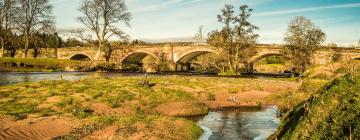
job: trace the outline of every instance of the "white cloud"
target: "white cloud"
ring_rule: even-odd
[[[283,10],[277,11],[263,12],[253,14],[256,16],[270,16],[277,15],[292,14],[297,13],[310,12],[323,10],[332,9],[338,9],[349,8],[353,8],[360,7],[360,3],[352,3],[350,4],[344,4],[334,5],[322,6],[306,8],[295,9],[289,10]]]

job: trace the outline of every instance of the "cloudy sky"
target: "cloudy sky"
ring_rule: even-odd
[[[327,43],[333,42],[345,45],[356,43],[360,38],[360,0],[268,0],[126,0],[129,10],[132,14],[131,27],[129,28],[124,26],[123,29],[130,35],[132,39],[157,40],[158,41],[171,39],[176,40],[182,38],[191,38],[196,32],[199,25],[204,25],[207,31],[221,28],[221,24],[217,22],[216,14],[220,14],[220,10],[226,4],[231,4],[237,7],[243,4],[251,5],[249,6],[254,9],[254,14],[250,21],[261,28],[256,32],[260,34],[259,43],[282,43],[283,37],[286,31],[287,23],[296,16],[304,16],[310,19],[327,34]],[[76,19],[80,15],[78,8],[81,0],[51,0],[54,6],[54,14],[56,17],[56,23],[57,29],[60,33],[65,34],[69,30],[76,28],[83,27]]]

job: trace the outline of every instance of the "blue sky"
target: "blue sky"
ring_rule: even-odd
[[[131,36],[132,39],[140,39],[157,41],[166,40],[174,40],[190,38],[196,33],[198,26],[203,25],[207,31],[221,28],[221,24],[217,22],[216,14],[220,14],[220,10],[226,4],[232,4],[237,8],[243,4],[247,4],[254,9],[254,14],[250,21],[261,28],[256,32],[260,34],[259,43],[283,43],[283,38],[287,28],[288,23],[296,16],[304,16],[310,19],[327,34],[327,43],[333,42],[344,45],[355,44],[360,38],[360,0],[126,0],[129,10],[132,14],[131,26],[130,28],[123,26],[122,29]],[[54,14],[56,17],[56,23],[57,29],[61,34],[66,35],[66,32],[72,29],[83,27],[76,19],[81,14],[77,11],[81,0],[50,0],[54,5]]]

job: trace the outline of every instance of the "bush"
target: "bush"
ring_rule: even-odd
[[[106,62],[104,63],[100,63],[98,64],[94,67],[89,70],[91,71],[113,71],[117,68],[114,66],[117,66],[113,63]]]

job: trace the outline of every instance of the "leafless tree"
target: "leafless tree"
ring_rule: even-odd
[[[24,57],[27,57],[30,44],[31,37],[33,33],[47,32],[53,30],[54,30],[54,18],[52,15],[52,11],[53,7],[49,2],[49,0],[18,0],[18,4],[19,12],[17,12],[17,16],[16,20],[18,30],[22,33],[23,39],[23,45]]]
[[[203,43],[204,42],[205,34],[206,34],[204,28],[203,24],[202,26],[201,24],[198,29],[198,31],[193,38],[197,43]]]
[[[0,43],[2,51],[2,56],[0,57],[3,57],[5,53],[5,45],[7,45],[11,44],[12,36],[11,38],[14,27],[14,23],[16,12],[16,6],[15,8],[16,1],[14,0],[0,0]]]
[[[98,50],[96,58],[100,60],[102,48],[110,46],[108,40],[113,37],[117,37],[121,39],[127,38],[127,36],[119,27],[123,22],[126,26],[130,27],[131,14],[128,10],[124,0],[83,0],[79,10],[83,15],[77,19],[86,26],[86,28],[90,29],[91,33],[95,35],[97,40],[97,44]],[[110,59],[108,54],[105,54],[107,62]],[[82,39],[85,39],[83,35]],[[104,48],[107,49],[109,48]]]

